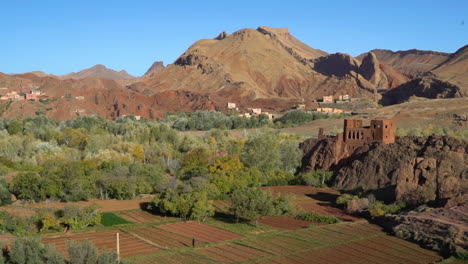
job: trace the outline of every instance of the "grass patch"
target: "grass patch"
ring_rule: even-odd
[[[249,236],[261,234],[275,231],[279,231],[278,230],[269,226],[259,223],[258,226],[255,226],[255,223],[252,223],[245,221],[236,222],[235,218],[231,215],[220,213],[216,213],[216,215],[206,220],[205,223],[206,224],[222,229],[235,233],[240,234],[245,236]]]
[[[101,224],[106,227],[111,226],[125,224],[129,224],[134,223],[122,218],[115,214],[110,212],[103,212],[105,213],[101,213]]]
[[[323,215],[313,212],[301,212],[296,215],[295,219],[303,220],[313,222],[323,223],[332,224],[341,222],[341,220],[335,217],[331,216],[327,216]]]

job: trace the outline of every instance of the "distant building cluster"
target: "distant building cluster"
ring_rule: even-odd
[[[253,116],[257,116],[263,114],[267,116],[268,116],[269,120],[273,120],[274,119],[274,115],[270,113],[266,112],[262,112],[262,109],[260,108],[247,108],[245,112],[239,114],[240,118],[241,117],[249,118]],[[227,109],[230,110],[234,110],[234,109],[239,112],[240,112],[239,108],[237,107],[235,103],[229,102],[227,104]]]
[[[25,100],[31,100],[35,101],[39,99],[39,97],[43,96],[45,94],[38,90],[31,90],[31,91],[25,94],[14,91],[7,93],[4,95],[0,97],[0,100],[10,100],[14,101]],[[7,88],[5,88],[0,89],[3,90]]]
[[[324,103],[342,103],[351,101],[351,97],[349,95],[345,94],[346,95],[340,95],[336,97],[335,97],[332,95],[327,96],[323,96],[321,101]]]

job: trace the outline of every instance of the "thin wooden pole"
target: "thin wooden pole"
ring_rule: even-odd
[[[120,243],[119,239],[120,240],[119,234],[117,231],[116,235],[117,251],[117,259],[120,263]]]

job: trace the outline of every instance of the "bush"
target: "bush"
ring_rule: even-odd
[[[323,215],[313,212],[301,212],[297,214],[295,218],[296,219],[307,221],[322,223],[332,224],[341,222],[342,221],[338,218],[331,216],[327,216]]]
[[[405,208],[406,208],[406,204],[402,201],[397,201],[397,202],[387,205],[381,202],[376,202],[371,205],[369,209],[369,212],[372,217],[377,217],[382,216],[388,214],[394,214],[399,212]]]
[[[158,210],[164,214],[167,214],[180,217],[185,220],[191,219],[200,222],[205,221],[207,217],[214,215],[214,210],[213,201],[208,199],[208,194],[206,190],[193,190],[189,192],[183,192],[170,188],[155,197],[152,202],[149,209],[153,209]]]
[[[333,172],[329,171],[321,170],[322,169],[314,171],[313,171],[306,173],[301,173],[299,176],[299,180],[300,184],[302,184],[310,186],[321,187],[327,187],[333,175]]]
[[[11,263],[20,264],[27,264],[31,263],[40,264],[60,264],[65,263],[64,258],[50,246],[45,246],[41,243],[39,239],[33,238],[17,238],[13,243],[9,254],[9,258]]]
[[[340,205],[346,208],[352,200],[356,200],[360,198],[356,195],[344,194],[340,196],[336,199],[336,204]]]
[[[230,196],[231,207],[230,210],[238,220],[241,218],[249,220],[254,220],[258,226],[259,220],[265,216],[271,216],[292,215],[294,212],[294,205],[291,197],[274,196],[269,192],[265,192],[258,188],[246,187],[247,188],[236,189]]]
[[[72,229],[80,229],[89,226],[94,226],[100,224],[101,220],[101,214],[98,213],[96,205],[92,205],[84,207],[82,207],[72,204],[65,206],[62,213],[63,215],[62,219],[62,223],[63,223]]]

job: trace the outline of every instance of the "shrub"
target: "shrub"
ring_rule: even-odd
[[[387,205],[381,202],[376,202],[371,205],[369,209],[369,212],[372,217],[377,217],[382,216],[388,214],[393,214],[397,213],[406,207],[405,203],[401,201],[400,201]]]
[[[295,218],[296,219],[307,221],[322,223],[332,224],[341,222],[342,221],[338,218],[331,216],[327,216],[323,215],[313,212],[301,212],[297,214]]]
[[[356,195],[344,194],[340,196],[336,199],[336,204],[341,205],[344,207],[347,207],[352,200],[356,200],[360,198]]]
[[[9,258],[11,263],[20,264],[26,264],[30,263],[41,264],[64,264],[65,262],[62,256],[58,253],[50,246],[45,246],[41,243],[39,239],[33,238],[17,238],[13,243],[9,254]]]
[[[249,220],[254,220],[258,226],[259,220],[265,216],[271,216],[292,215],[294,212],[294,205],[291,197],[278,196],[277,198],[270,193],[257,188],[247,187],[245,188],[237,189],[231,194],[230,198],[231,206],[230,210],[238,220],[242,218]]]
[[[306,185],[310,186],[321,187],[327,187],[329,182],[333,176],[333,172],[323,170],[319,169],[321,170],[312,171],[307,173],[301,173],[299,176],[299,182]]]
[[[64,206],[63,212],[62,222],[66,225],[72,229],[80,229],[89,226],[94,226],[100,224],[101,220],[101,215],[98,213],[96,205],[92,205],[84,207],[82,207],[72,204]]]
[[[208,216],[214,215],[213,201],[208,199],[208,194],[206,190],[193,190],[189,192],[181,192],[175,189],[170,188],[155,197],[152,202],[149,209],[156,209],[163,213],[180,217],[185,220],[191,219],[200,222],[205,221]]]

